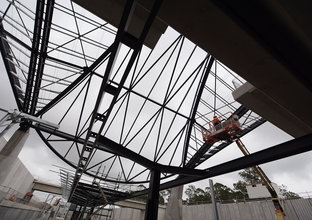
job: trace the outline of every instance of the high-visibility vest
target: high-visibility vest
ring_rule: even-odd
[[[212,120],[213,125],[219,124],[221,122],[218,117],[213,118],[213,122]]]

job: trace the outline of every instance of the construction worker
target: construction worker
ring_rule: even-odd
[[[13,196],[10,196],[9,200],[11,201],[15,201],[15,195],[11,195]]]
[[[24,203],[28,203],[31,199],[33,195],[33,193],[31,192],[27,192],[24,197]]]
[[[220,119],[216,116],[214,116],[212,122],[215,127],[219,124],[221,123]]]

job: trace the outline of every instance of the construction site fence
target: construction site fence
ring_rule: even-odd
[[[217,202],[217,206],[219,218],[219,220],[251,220],[249,219],[258,220],[275,220],[276,218],[274,206],[271,200],[267,199],[268,200],[249,201],[243,202],[221,203]],[[282,204],[283,204],[286,215],[284,220],[312,220],[312,198],[301,198],[299,199],[292,199],[282,200]],[[182,205],[182,220],[215,220],[213,209],[211,202],[206,204],[188,205]],[[128,208],[119,208],[113,211],[118,213],[117,218],[113,218],[113,220],[143,220],[145,219],[140,217],[144,215],[141,210],[132,209]],[[165,215],[159,215],[158,220],[166,220],[162,217]]]

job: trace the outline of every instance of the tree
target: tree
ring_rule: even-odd
[[[168,190],[164,190],[159,192],[159,204],[164,205],[167,200],[168,196],[169,198],[170,193],[170,189]],[[147,201],[148,197],[148,194],[144,194],[146,195],[137,196],[136,199],[143,201]],[[137,186],[140,191],[143,190],[148,189],[142,184],[141,184]],[[131,191],[130,192],[131,194]]]
[[[287,190],[287,186],[283,185],[278,187],[280,188],[279,189],[281,193],[283,198],[286,199],[297,199],[301,198],[298,194]]]
[[[167,201],[168,203],[168,199],[170,195],[171,191],[171,189],[167,189],[167,190],[160,191],[159,194],[159,204],[164,205]]]
[[[239,181],[235,184],[233,184],[234,188],[234,189],[236,192],[240,191],[243,195],[246,191],[247,194],[246,185],[246,184],[250,184],[255,183],[262,182],[262,180],[258,174],[252,167],[244,169],[242,172],[239,172],[240,177],[245,181]],[[301,198],[299,195],[293,192],[287,190],[287,186],[283,185],[278,187],[284,199],[294,199]],[[244,198],[248,198],[248,196]],[[238,196],[240,195],[238,194],[237,194]]]
[[[145,195],[138,196],[135,198],[142,201],[146,201],[148,197],[148,196],[146,193]],[[140,191],[143,190],[147,189],[146,188],[143,184],[141,184],[137,186]]]
[[[237,183],[233,183],[233,188],[235,196],[235,199],[248,199],[249,197],[247,192],[246,183],[246,182],[241,181],[240,179]]]
[[[210,202],[211,202],[210,190],[209,187],[206,187],[204,190],[200,188],[197,188],[193,185],[189,185],[187,189],[186,188],[185,193],[187,196],[187,202],[188,204],[192,204],[203,201]]]
[[[251,167],[247,168],[246,168],[242,171],[238,173],[241,178],[248,184],[257,183],[262,182],[262,179],[261,178],[255,170]]]
[[[215,183],[214,185],[215,197],[217,201],[229,201],[234,199],[234,194],[233,190],[226,186],[220,183]]]

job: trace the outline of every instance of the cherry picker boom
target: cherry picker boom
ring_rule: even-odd
[[[255,165],[257,166],[253,166],[253,168],[257,173],[265,184],[266,186],[266,187],[271,195],[273,204],[274,204],[275,209],[275,213],[277,217],[277,220],[284,220],[285,213],[284,212],[283,208],[276,192],[272,185],[271,181],[270,180],[266,175],[262,169],[259,166]],[[235,140],[235,141],[237,145],[244,155],[246,156],[250,154],[249,152],[240,139],[239,138]]]
[[[218,119],[218,123],[214,123],[214,121],[209,122],[209,129],[202,128],[203,140],[207,143],[211,145],[219,141],[224,140],[234,140],[239,148],[245,156],[249,155],[250,153],[239,138],[235,138],[238,133],[242,132],[242,130],[237,116],[232,114],[226,120],[224,116],[221,116],[221,120]],[[283,208],[276,192],[272,185],[271,181],[260,167],[256,165],[252,167],[257,173],[265,184],[265,185],[269,192],[272,198],[273,203],[275,208],[275,213],[277,217],[277,220],[284,220],[285,214]],[[214,119],[215,120],[215,116]]]

